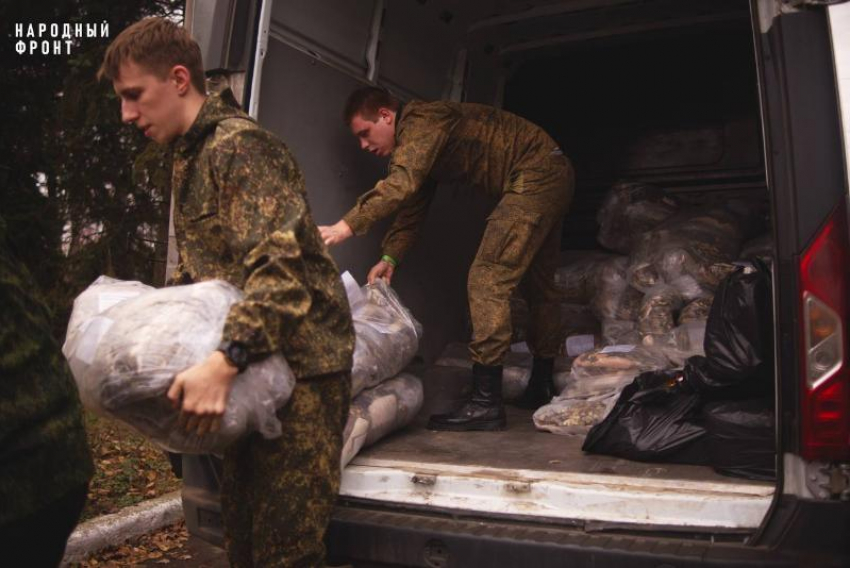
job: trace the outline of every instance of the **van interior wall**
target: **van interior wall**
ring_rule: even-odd
[[[565,224],[564,246],[573,249],[596,248],[596,213],[607,189],[618,179],[652,182],[696,204],[742,199],[766,214],[768,205],[764,173],[754,51],[749,20],[744,19],[587,41],[511,57],[504,62],[508,75],[504,96],[504,107],[546,128],[573,161],[578,175],[575,201]]]

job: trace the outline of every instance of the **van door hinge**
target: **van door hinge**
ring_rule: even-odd
[[[806,484],[813,496],[823,499],[829,499],[845,501],[850,501],[850,463],[833,463],[825,464],[821,462],[812,462],[806,465]]]

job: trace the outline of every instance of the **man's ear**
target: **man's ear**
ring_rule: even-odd
[[[169,79],[173,82],[177,89],[179,95],[183,96],[187,94],[192,85],[190,72],[184,65],[175,65],[171,70],[169,74]]]
[[[395,114],[389,109],[382,106],[379,110],[379,116],[387,123],[385,124],[392,126],[394,123]]]

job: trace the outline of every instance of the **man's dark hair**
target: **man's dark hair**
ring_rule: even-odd
[[[400,104],[399,99],[392,95],[385,89],[378,87],[369,86],[360,88],[352,92],[348,98],[344,110],[343,117],[346,124],[350,124],[355,115],[360,114],[366,119],[373,122],[377,121],[379,108],[387,108],[393,111],[398,111]]]

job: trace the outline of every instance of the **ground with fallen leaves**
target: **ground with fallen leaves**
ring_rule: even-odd
[[[108,548],[88,557],[79,563],[73,564],[70,568],[118,567],[141,566],[155,567],[165,565],[176,568],[190,567],[195,568],[225,568],[229,566],[225,553],[222,549],[209,545],[195,538],[189,536],[182,520],[155,533],[138,537],[118,546]]]
[[[123,508],[179,489],[180,481],[172,472],[170,463],[164,452],[130,428],[116,421],[98,416],[86,411],[85,420],[89,443],[95,463],[96,471],[90,485],[89,498],[82,515],[81,522],[100,515],[116,512]]]

